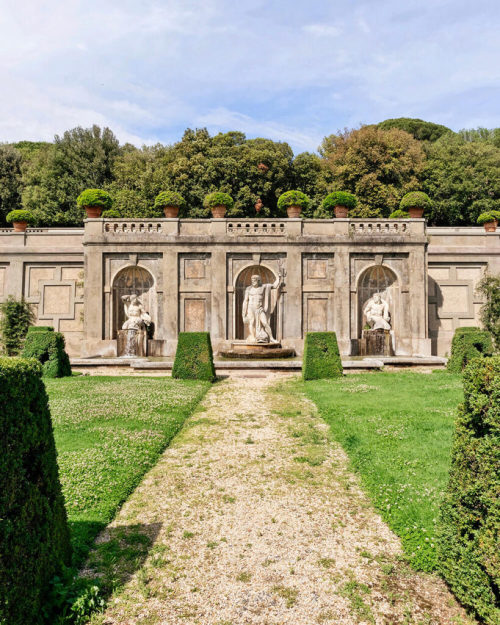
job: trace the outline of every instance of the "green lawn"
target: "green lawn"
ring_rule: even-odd
[[[71,530],[75,567],[81,563],[98,531],[111,521],[119,507],[137,485],[147,470],[154,465],[160,455],[191,413],[210,385],[206,382],[184,381],[167,378],[83,376],[50,380],[45,380],[54,427],[60,473]]]
[[[428,571],[433,570],[436,565],[434,542],[436,524],[442,493],[447,483],[454,421],[457,406],[463,399],[461,376],[435,370],[432,374],[409,372],[380,372],[346,376],[340,379],[305,382],[306,393],[316,403],[322,416],[330,426],[332,437],[342,444],[376,507],[390,527],[401,537],[406,554],[415,568]]]

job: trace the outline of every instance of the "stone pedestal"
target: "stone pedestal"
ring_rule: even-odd
[[[290,348],[283,348],[280,343],[263,343],[253,342],[249,343],[245,341],[236,341],[231,343],[231,349],[226,350],[222,350],[218,353],[223,357],[237,359],[247,359],[251,360],[266,359],[289,358],[295,356],[295,351]]]
[[[147,350],[146,346],[147,344],[147,332],[143,330],[118,330],[117,335],[117,355],[120,357],[145,357]]]
[[[359,352],[361,356],[390,356],[394,355],[392,347],[392,339],[390,330],[380,329],[374,330],[363,330],[362,337],[359,341]]]

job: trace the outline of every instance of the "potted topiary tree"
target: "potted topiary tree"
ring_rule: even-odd
[[[172,191],[163,191],[158,194],[155,199],[154,207],[162,209],[166,218],[178,218],[179,210],[185,203],[183,197],[179,193]]]
[[[336,191],[327,195],[323,201],[322,205],[325,210],[331,212],[333,208],[336,219],[347,218],[349,209],[355,208],[358,199],[351,193],[342,191]]]
[[[204,200],[204,204],[205,208],[210,208],[212,212],[213,218],[219,219],[224,218],[227,209],[231,209],[234,205],[234,201],[232,197],[228,194],[224,192],[212,192],[206,196]]]
[[[302,192],[298,190],[291,190],[284,193],[279,197],[277,205],[279,210],[282,211],[286,209],[288,218],[299,218],[302,211],[303,210],[307,209],[310,203],[310,198]]]
[[[408,212],[410,218],[422,218],[425,211],[429,209],[432,205],[432,202],[428,195],[422,192],[410,192],[404,195],[400,203],[400,209]]]
[[[491,211],[485,212],[480,214],[477,220],[478,225],[483,225],[486,232],[495,232],[497,227],[498,221],[499,216],[500,218],[500,211]]]
[[[19,232],[23,232],[26,230],[28,223],[33,222],[33,216],[31,212],[27,210],[22,209],[18,209],[9,212],[6,216],[6,220],[8,223],[12,223],[14,231]]]
[[[394,211],[389,215],[389,219],[405,219],[409,217],[409,213],[400,209],[398,209]]]
[[[77,205],[85,209],[88,218],[99,218],[103,210],[111,208],[112,200],[110,196],[107,192],[100,189],[86,189],[77,197]]]

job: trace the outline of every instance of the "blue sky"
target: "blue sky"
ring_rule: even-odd
[[[54,134],[76,126],[109,125],[121,140],[136,144],[178,141],[186,127],[208,127],[211,132],[241,130],[250,137],[261,136],[288,141],[295,151],[315,150],[323,137],[339,129],[401,116],[418,117],[446,125],[456,130],[466,127],[500,127],[500,1],[416,0],[331,1],[191,0],[0,0],[0,85],[0,141],[51,140]]]

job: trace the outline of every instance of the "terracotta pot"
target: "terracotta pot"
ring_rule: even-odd
[[[413,219],[418,219],[423,218],[423,215],[424,209],[420,207],[411,207],[408,209],[409,215],[409,217]]]
[[[220,219],[224,218],[226,211],[226,206],[222,205],[217,205],[213,207],[212,208],[212,212],[213,218]]]
[[[486,222],[483,224],[486,232],[495,232],[498,224],[498,220],[494,220],[492,221]]]
[[[28,224],[28,222],[24,221],[14,221],[13,224],[13,228],[15,232],[25,232]]]
[[[297,205],[287,206],[287,212],[288,218],[299,218],[301,214],[302,210],[302,207]]]
[[[102,207],[98,206],[85,206],[84,208],[86,212],[87,218],[100,218],[102,211]]]
[[[344,206],[340,205],[336,205],[334,208],[335,216],[337,219],[346,218],[348,217],[348,208]]]
[[[179,213],[179,207],[175,206],[164,206],[163,208],[165,217],[168,218],[177,218]]]

